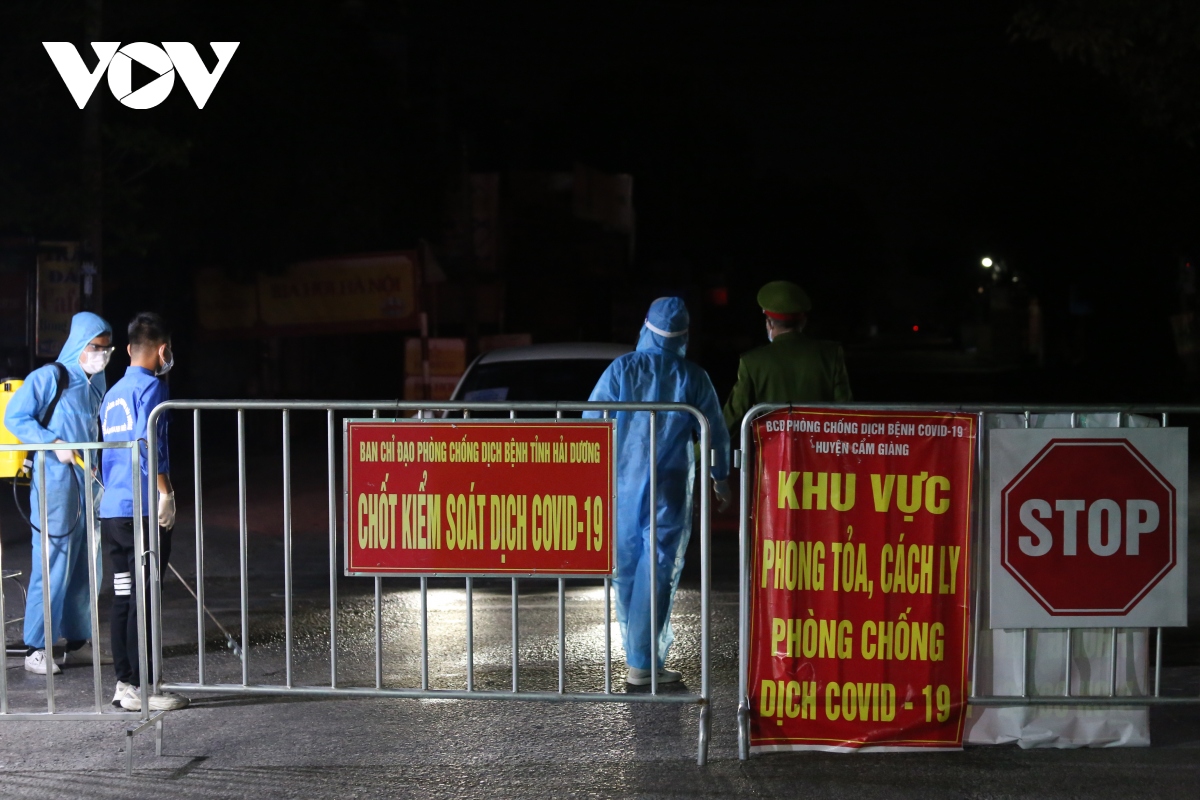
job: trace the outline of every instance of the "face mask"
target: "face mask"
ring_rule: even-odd
[[[81,356],[80,363],[85,373],[89,375],[93,375],[102,372],[105,368],[109,360],[111,354],[107,351],[95,352],[85,352]]]
[[[168,352],[164,349],[163,354],[159,354],[162,361],[161,366],[155,370],[155,375],[160,377],[167,374],[173,367],[174,363],[173,351],[171,351],[171,355],[169,361],[163,357]]]

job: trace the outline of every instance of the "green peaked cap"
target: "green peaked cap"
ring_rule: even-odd
[[[809,297],[802,287],[792,282],[783,280],[769,282],[763,286],[757,294],[758,305],[765,311],[781,314],[797,314],[806,313],[811,310],[812,305]]]

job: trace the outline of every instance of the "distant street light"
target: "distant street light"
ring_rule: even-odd
[[[994,261],[989,257],[985,257],[981,259],[981,264],[983,268],[992,268]]]

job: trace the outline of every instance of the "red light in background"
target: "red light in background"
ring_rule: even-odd
[[[728,304],[728,292],[726,287],[717,287],[709,290],[708,295],[709,302],[713,305],[719,307],[726,307]]]
[[[918,332],[919,331],[919,327],[918,325],[914,325],[913,324],[912,329],[914,332]]]

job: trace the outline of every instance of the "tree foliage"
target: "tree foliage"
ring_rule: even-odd
[[[1147,123],[1166,130],[1190,146],[1200,133],[1200,4],[1192,0],[1039,0],[1024,5],[1014,14],[1012,29],[1017,38],[1044,43],[1061,58],[1082,63],[1111,78],[1128,94]]]

